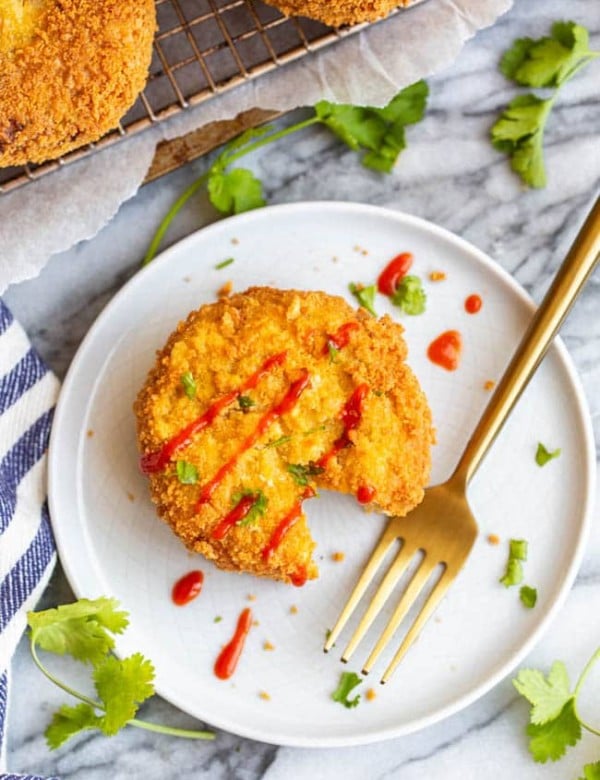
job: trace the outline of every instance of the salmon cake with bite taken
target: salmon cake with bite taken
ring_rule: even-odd
[[[315,547],[302,506],[322,488],[355,495],[361,503],[387,514],[404,515],[420,502],[429,476],[433,430],[428,402],[406,360],[407,352],[402,326],[386,316],[378,320],[362,309],[355,311],[344,299],[324,293],[254,287],[243,293],[202,306],[179,325],[160,352],[134,405],[142,470],[149,477],[151,497],[161,517],[190,550],[200,553],[220,567],[301,585],[319,575],[312,554]]]

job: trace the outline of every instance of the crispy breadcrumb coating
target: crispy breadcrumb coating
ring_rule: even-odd
[[[410,4],[410,0],[264,0],[269,4],[274,6],[287,15],[305,16],[322,22],[331,26],[349,25],[378,20],[388,15],[391,11],[399,6],[406,6]]]
[[[248,572],[298,584],[319,574],[311,556],[314,545],[302,511],[267,560],[263,554],[280,523],[311,488],[325,488],[352,494],[368,485],[373,507],[386,513],[403,515],[421,501],[430,469],[431,417],[425,397],[405,360],[407,352],[402,327],[387,316],[377,320],[361,309],[355,312],[343,299],[318,292],[255,288],[198,309],[180,324],[160,353],[135,403],[141,454],[155,453],[185,427],[205,413],[215,401],[236,390],[273,355],[285,353],[285,358],[266,372],[254,388],[244,392],[244,403],[232,402],[159,470],[150,474],[150,490],[159,514],[190,549],[201,553],[222,568]],[[310,379],[294,406],[277,418],[224,476],[206,503],[198,504],[204,487],[241,446],[305,371]],[[219,540],[212,536],[243,490],[262,493],[267,498],[266,511],[250,523],[235,525]],[[344,407],[359,387],[365,389],[360,417],[339,451],[322,461],[344,434]],[[175,469],[178,458],[196,466],[197,484],[181,484]],[[337,349],[328,349],[332,336],[345,330],[348,342]],[[196,387],[191,399],[182,384],[182,375],[192,374]],[[307,476],[297,467],[310,468]]]
[[[97,139],[116,126],[145,84],[150,63],[153,37],[156,25],[154,0],[0,0],[0,166],[18,165],[51,159]]]

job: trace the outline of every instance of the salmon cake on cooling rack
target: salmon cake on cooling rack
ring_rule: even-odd
[[[39,163],[96,140],[117,125],[145,84],[150,64],[156,20],[155,0],[0,0],[0,166],[15,166],[30,162]]]
[[[355,311],[344,299],[323,293],[257,287],[193,311],[168,339],[135,402],[142,470],[149,476],[151,495],[158,512],[190,550],[201,553],[221,568],[251,573],[299,585],[319,574],[312,557],[314,545],[301,505],[321,488],[354,494],[360,502],[385,513],[403,515],[421,501],[430,470],[430,447],[433,437],[430,409],[414,375],[405,362],[407,351],[402,327],[387,316],[377,320],[362,309]]]
[[[287,15],[297,15],[311,18],[332,26],[352,25],[359,23],[376,21],[386,16],[399,6],[407,6],[411,4],[411,0],[266,0],[267,3],[274,6]]]

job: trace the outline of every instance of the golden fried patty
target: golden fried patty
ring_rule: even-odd
[[[247,292],[201,307],[180,324],[160,353],[135,403],[143,471],[149,474],[151,494],[160,515],[190,549],[201,553],[222,567],[301,584],[318,573],[311,556],[314,547],[301,506],[320,487],[357,495],[359,500],[384,512],[403,515],[421,500],[430,469],[431,417],[426,399],[405,360],[407,352],[402,327],[386,316],[378,320],[361,310],[355,312],[343,299],[318,292],[251,288]]]
[[[154,0],[0,0],[0,166],[20,165],[29,162],[41,162],[97,139],[115,126],[144,86],[150,62],[153,36],[156,24]]]
[[[269,4],[275,6],[285,14],[304,16],[320,21],[331,26],[338,26],[355,24],[380,19],[388,15],[394,8],[409,4],[409,0],[264,0]]]

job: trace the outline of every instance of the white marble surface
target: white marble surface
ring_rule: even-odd
[[[309,131],[256,157],[251,163],[265,181],[269,202],[321,199],[355,200],[397,208],[439,223],[476,244],[503,265],[539,300],[591,203],[600,182],[600,126],[599,63],[591,67],[566,88],[548,126],[546,146],[549,184],[544,191],[524,191],[504,160],[491,148],[486,134],[498,109],[514,94],[496,67],[500,53],[516,36],[544,34],[552,20],[564,18],[565,3],[518,0],[510,13],[467,45],[453,66],[430,81],[430,108],[424,123],[408,131],[409,146],[393,175],[384,178],[361,167],[355,156],[322,130]],[[415,735],[370,746],[327,750],[277,748],[220,733],[215,743],[188,743],[129,729],[110,740],[88,733],[54,754],[47,751],[42,734],[51,712],[65,697],[39,677],[23,642],[14,661],[8,761],[11,770],[52,773],[76,780],[183,777],[256,779],[349,778],[478,778],[485,772],[490,778],[577,778],[583,764],[600,758],[600,739],[588,736],[559,763],[545,766],[532,763],[523,733],[527,710],[508,680],[461,713]],[[10,289],[5,298],[49,364],[62,377],[81,338],[105,303],[136,269],[153,229],[172,200],[204,167],[199,161],[143,189],[95,239],[53,259],[39,278]],[[595,526],[576,585],[555,622],[528,659],[528,664],[545,666],[556,658],[564,659],[574,676],[600,642],[597,605],[600,594],[600,531]],[[590,282],[562,334],[580,372],[599,439],[600,389],[600,286],[597,274]],[[205,199],[199,198],[181,215],[169,238],[175,240],[215,218]],[[589,0],[570,0],[568,16],[594,29],[593,42],[600,49],[600,5]],[[192,719],[157,699],[143,709],[149,718],[192,727]],[[56,573],[44,601],[49,606],[69,599],[71,594],[61,572]],[[600,722],[597,696],[589,718]],[[600,683],[600,670],[591,684]]]

